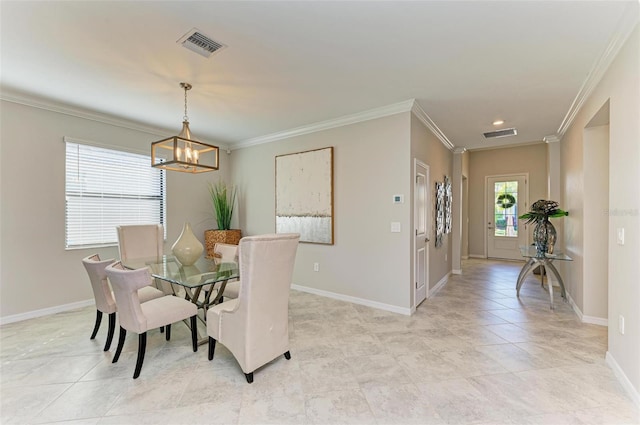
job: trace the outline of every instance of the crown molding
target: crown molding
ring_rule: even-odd
[[[414,102],[414,98],[409,100],[370,110],[316,123],[249,139],[235,144],[230,148],[233,150],[268,143],[297,136],[303,135],[357,123],[410,111]]]
[[[461,154],[467,152],[467,148],[463,147],[456,147],[453,149],[453,153],[456,154]]]
[[[84,109],[71,106],[64,103],[28,94],[3,87],[0,90],[0,100],[23,105],[88,120],[149,134],[161,138],[166,137],[172,134],[170,130],[141,124],[134,121]],[[217,143],[213,143],[223,150],[229,151],[229,146]]]
[[[0,95],[0,99],[9,102],[23,105],[89,120],[124,128],[142,132],[161,137],[167,136],[167,130],[141,124],[128,120],[107,115],[103,113],[88,111],[89,110],[74,107],[48,99],[42,98],[27,94],[16,92],[2,88]]]
[[[447,149],[452,150],[456,147],[449,140],[446,136],[437,126],[433,121],[426,113],[422,107],[414,100],[411,108],[411,112],[440,140]]]
[[[612,36],[607,47],[594,65],[580,89],[558,129],[557,134],[560,140],[573,122],[576,116],[603,76],[638,23],[640,15],[637,3],[629,3],[625,8],[616,31]]]
[[[552,143],[556,143],[560,142],[560,138],[556,135],[548,135],[543,138],[543,141],[548,144]]]

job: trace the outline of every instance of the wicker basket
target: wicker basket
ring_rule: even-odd
[[[237,245],[241,238],[241,229],[231,229],[229,230],[205,230],[205,236],[206,256],[209,258],[214,258],[214,247],[216,243],[221,243]]]

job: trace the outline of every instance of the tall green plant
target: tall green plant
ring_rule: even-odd
[[[231,221],[233,213],[236,196],[236,188],[232,185],[229,189],[226,184],[221,180],[216,183],[209,183],[209,190],[214,211],[218,226],[218,230],[229,230],[231,226]]]

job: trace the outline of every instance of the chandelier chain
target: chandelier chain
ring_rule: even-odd
[[[185,84],[184,91],[184,104],[185,102],[184,109],[184,115],[183,120],[188,122],[187,103],[187,91],[188,89],[186,85]]]

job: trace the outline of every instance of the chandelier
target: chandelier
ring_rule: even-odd
[[[182,129],[178,135],[151,143],[151,161],[152,167],[168,170],[192,173],[198,173],[218,170],[219,166],[219,147],[196,141],[192,138],[189,126],[187,110],[187,91],[191,89],[192,85],[181,81],[180,85],[184,90],[184,113]]]

